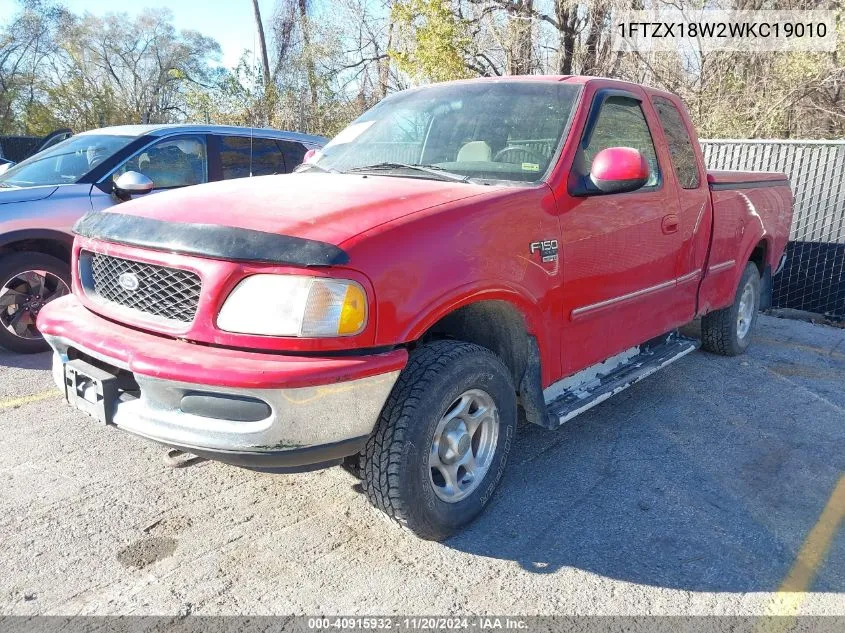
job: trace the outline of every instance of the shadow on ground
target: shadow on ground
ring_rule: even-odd
[[[762,342],[745,357],[725,358],[697,352],[551,433],[530,425],[520,430],[502,488],[477,522],[446,544],[455,549],[488,557],[513,560],[525,569],[545,575],[570,566],[616,579],[649,585],[700,591],[770,591],[778,588],[845,469],[845,409],[773,369],[772,351]],[[810,590],[845,593],[845,530],[840,530]],[[803,349],[789,351],[787,362],[795,367],[824,365],[825,372],[836,374],[839,385],[845,384],[845,360],[817,354],[805,344]]]
[[[47,352],[36,354],[19,354],[8,351],[0,347],[0,367],[5,367],[27,369],[50,369],[52,358],[51,354]]]

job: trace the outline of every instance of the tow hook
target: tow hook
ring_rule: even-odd
[[[205,459],[196,455],[177,449],[172,448],[167,450],[164,456],[164,460],[165,464],[173,468],[184,468],[195,465],[206,461]]]

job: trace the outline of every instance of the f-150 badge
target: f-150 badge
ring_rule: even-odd
[[[558,257],[558,242],[556,239],[537,241],[530,243],[529,248],[531,254],[540,253],[544,263],[556,261]]]

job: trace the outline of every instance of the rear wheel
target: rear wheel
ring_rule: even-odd
[[[437,341],[414,352],[396,384],[368,441],[362,458],[364,490],[374,505],[425,539],[442,540],[475,518],[489,501],[503,473],[516,427],[517,413],[515,390],[508,370],[500,359],[488,349],[473,344],[455,341]]]
[[[67,264],[57,258],[37,252],[20,252],[3,257],[0,261],[0,346],[14,352],[23,353],[33,353],[45,351],[50,348],[36,328],[36,318],[41,308],[49,302],[70,292],[70,277]]]
[[[733,304],[726,308],[709,313],[702,318],[702,346],[705,350],[722,355],[733,356],[744,353],[751,341],[754,326],[756,322],[760,303],[760,277],[756,264],[748,263],[740,280]]]

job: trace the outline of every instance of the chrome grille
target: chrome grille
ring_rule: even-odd
[[[86,293],[96,300],[119,305],[157,318],[188,323],[194,319],[200,297],[201,281],[198,275],[190,271],[83,251],[80,256],[80,277]]]

